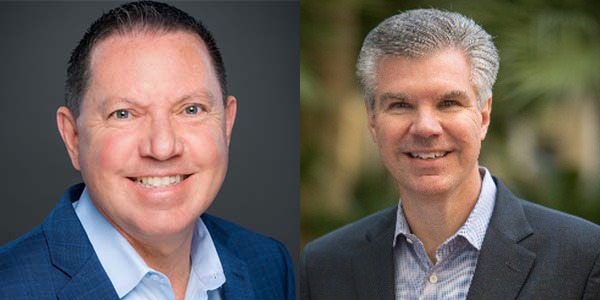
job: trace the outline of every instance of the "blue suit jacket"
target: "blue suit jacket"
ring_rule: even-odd
[[[0,249],[0,299],[119,299],[109,279],[101,265],[72,206],[72,202],[77,201],[83,190],[83,183],[69,189],[44,223],[25,235]],[[204,214],[202,218],[212,237],[224,270],[226,281],[222,288],[225,299],[295,299],[293,268],[288,252],[282,244],[274,240],[252,232],[219,218]]]

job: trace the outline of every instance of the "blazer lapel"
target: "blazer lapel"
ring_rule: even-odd
[[[225,282],[221,289],[224,299],[246,299],[250,300],[255,299],[255,297],[250,279],[248,268],[245,262],[236,256],[234,252],[230,248],[228,241],[229,239],[226,232],[214,229],[211,225],[212,223],[204,221],[210,233],[216,248],[225,276]]]
[[[519,199],[514,196],[502,182],[495,178],[494,179],[498,188],[495,206],[482,246],[475,271],[469,291],[467,299],[515,299],[525,281],[537,255],[518,244],[532,234],[533,230],[528,222]]]
[[[58,293],[59,299],[118,299],[118,296],[98,259],[72,206],[72,202],[78,199],[83,189],[83,183],[69,189],[43,225],[43,229],[47,240],[52,264],[63,272],[70,278],[64,286],[55,288],[61,289]]]
[[[364,246],[358,251],[353,263],[353,270],[358,299],[394,299],[394,284],[393,243],[397,206],[384,211],[382,216],[367,233],[364,238]]]
[[[227,249],[216,246],[224,270],[226,281],[223,287],[223,291],[224,299],[246,299],[250,300],[254,298],[253,290],[248,270],[246,264]]]
[[[87,261],[63,288],[58,294],[58,299],[91,299],[114,300],[119,299],[119,298],[115,290],[95,255],[87,260]]]

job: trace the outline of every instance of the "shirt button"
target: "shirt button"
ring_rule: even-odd
[[[151,273],[150,278],[155,281],[159,281],[160,280],[160,276],[157,274],[152,274]]]
[[[431,276],[430,274],[429,281],[430,283],[434,284],[438,281],[438,277],[434,274],[432,274]]]
[[[409,244],[413,244],[413,243],[412,239],[408,238],[406,240]]]

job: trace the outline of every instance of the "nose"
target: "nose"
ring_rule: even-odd
[[[177,129],[168,118],[161,118],[154,118],[146,128],[147,132],[146,136],[140,146],[140,152],[141,156],[151,158],[162,161],[176,157],[182,154],[183,150],[183,145]]]
[[[434,114],[436,113],[429,109],[421,109],[416,112],[416,116],[410,127],[410,133],[416,136],[427,138],[439,136],[443,131],[439,118]]]

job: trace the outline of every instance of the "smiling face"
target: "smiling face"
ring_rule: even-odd
[[[115,34],[100,42],[92,51],[90,64],[91,76],[81,105],[80,116],[75,120],[67,108],[61,107],[57,114],[58,126],[74,166],[80,170],[94,204],[115,227],[129,239],[150,241],[191,231],[195,221],[211,204],[222,184],[227,169],[229,140],[236,113],[236,99],[229,96],[224,107],[220,87],[204,43],[193,34],[178,31],[169,33],[149,33]]]
[[[479,189],[480,182],[477,162],[482,141],[486,135],[490,118],[491,98],[486,101],[481,109],[477,105],[476,92],[470,80],[470,67],[465,56],[461,51],[453,49],[444,49],[424,57],[413,59],[404,57],[386,56],[379,61],[376,76],[375,107],[374,111],[369,111],[369,126],[372,137],[377,144],[384,163],[395,179],[402,197],[421,196],[447,196],[473,189]]]

